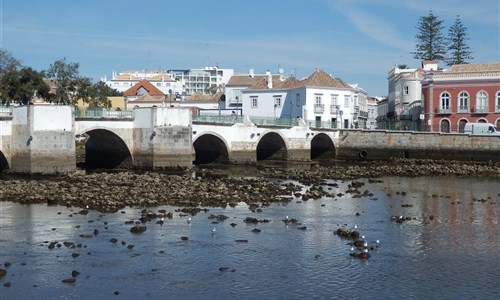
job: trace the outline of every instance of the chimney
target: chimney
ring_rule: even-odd
[[[270,71],[268,71],[270,70],[266,71],[267,79],[267,87],[270,89],[274,88],[273,87],[272,80],[272,76]]]
[[[438,70],[438,62],[436,61],[425,60],[422,62],[422,66],[424,70],[425,71],[433,71]]]

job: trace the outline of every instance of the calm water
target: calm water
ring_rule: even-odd
[[[152,222],[147,224],[147,231],[139,235],[131,234],[125,221],[140,218],[140,209],[127,209],[120,213],[104,215],[94,212],[82,216],[69,208],[40,205],[21,206],[13,203],[0,203],[0,265],[9,272],[0,281],[0,299],[297,299],[500,299],[500,183],[498,179],[456,178],[384,178],[382,183],[368,183],[359,190],[370,190],[372,197],[354,198],[349,194],[339,197],[271,205],[259,213],[252,213],[243,202],[235,208],[215,209],[194,216],[190,224],[176,213],[161,226]],[[381,244],[368,261],[350,257],[347,242],[332,232],[345,224],[348,229],[355,225],[368,241],[380,240]],[[66,247],[48,249],[46,241],[82,243],[82,248],[71,249]],[[286,225],[281,221],[287,215],[300,221],[308,229],[300,230],[294,225]],[[247,225],[242,221],[248,216],[272,221],[255,225]],[[230,218],[215,225],[207,216],[211,214],[224,214]],[[400,224],[389,220],[393,214],[417,218]],[[345,193],[348,182],[338,182],[338,188],[326,186],[336,193]],[[75,284],[62,283],[63,279],[71,277],[72,270],[80,271]],[[98,228],[99,234],[92,238],[80,238],[81,234],[91,233]],[[236,243],[235,239],[247,239],[248,243]],[[189,241],[181,241],[181,236],[189,236]],[[118,244],[111,243],[110,238],[117,238]],[[174,207],[160,207],[174,212]],[[133,249],[127,249],[127,244],[135,244]],[[260,233],[251,232],[255,228],[261,229]],[[5,287],[4,282],[11,282],[11,287]],[[3,266],[6,261],[12,264],[8,267]]]

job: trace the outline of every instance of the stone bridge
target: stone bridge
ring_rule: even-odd
[[[187,108],[140,108],[130,112],[110,112],[80,116],[72,106],[33,105],[13,108],[9,113],[0,112],[0,168],[16,173],[31,173],[54,174],[69,173],[76,170],[76,157],[80,148],[84,150],[85,168],[110,168],[123,167],[145,169],[185,168],[193,165],[213,162],[228,163],[254,163],[260,160],[301,161],[307,162],[313,159],[376,160],[394,157],[413,158],[424,158],[479,161],[500,161],[500,136],[453,134],[426,132],[367,130],[313,128],[300,121],[294,126],[255,125],[247,118],[229,123],[193,122],[191,110]]]
[[[236,163],[253,163],[259,160],[309,161],[318,157],[335,157],[335,142],[338,138],[338,130],[313,130],[303,123],[298,126],[257,126],[246,119],[242,123],[220,124],[198,122],[192,123],[191,110],[180,108],[144,108],[136,109],[130,115],[120,115],[115,113],[86,116],[75,116],[75,110],[72,106],[32,105],[13,108],[10,115],[0,117],[0,167],[16,173],[68,173],[76,170],[76,155],[79,150],[79,145],[84,145],[85,167],[104,168],[126,167],[142,169],[158,169],[184,167],[211,162]]]

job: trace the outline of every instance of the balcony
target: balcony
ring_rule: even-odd
[[[469,107],[467,106],[459,106],[457,110],[457,113],[469,113]]]
[[[324,112],[324,104],[315,104],[314,107],[314,113],[319,114],[325,113]]]
[[[449,107],[440,107],[436,109],[436,114],[451,114],[451,108]]]
[[[340,108],[340,106],[338,105],[330,105],[330,112],[332,115],[336,115],[339,114]]]
[[[476,106],[475,108],[474,106],[472,113],[477,114],[485,114],[489,113],[489,107],[487,106]]]

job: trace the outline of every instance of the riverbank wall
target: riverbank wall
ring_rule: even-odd
[[[427,159],[471,161],[500,161],[500,136],[476,135],[423,132],[395,131],[367,131],[345,130],[339,132],[339,138],[336,151],[336,158],[342,160],[383,160],[394,158]]]

